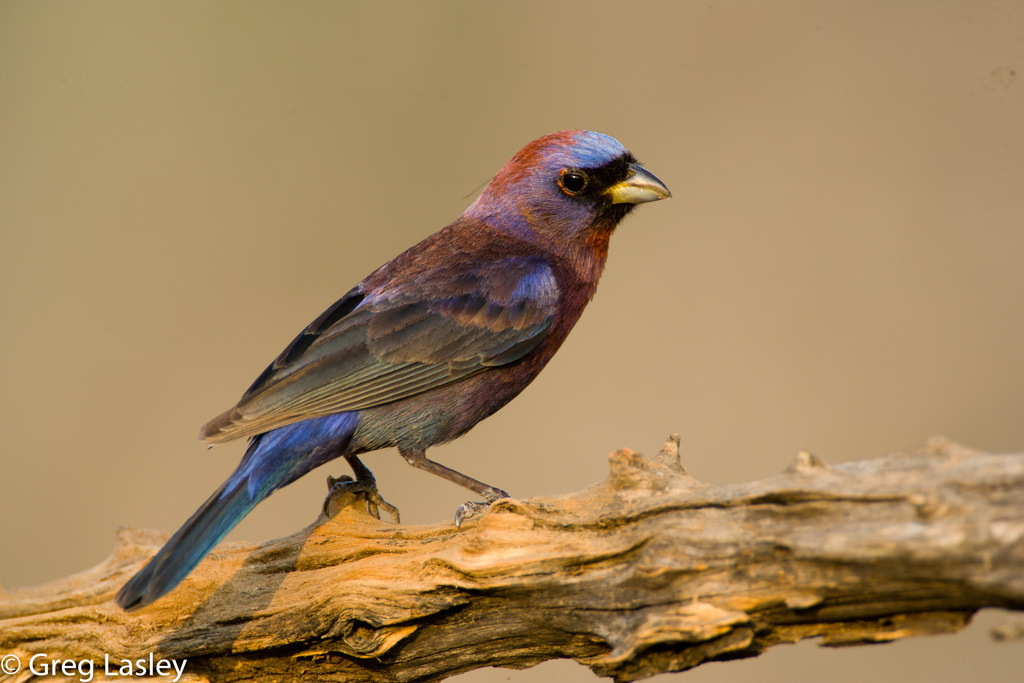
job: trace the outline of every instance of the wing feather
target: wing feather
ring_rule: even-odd
[[[554,319],[559,289],[549,265],[539,257],[512,257],[465,268],[457,279],[440,275],[420,280],[412,292],[408,287],[364,292],[360,286],[350,292],[303,331],[261,375],[236,406],[208,423],[202,430],[202,438],[215,443],[258,434],[308,418],[377,406],[408,398],[524,357],[544,340]]]

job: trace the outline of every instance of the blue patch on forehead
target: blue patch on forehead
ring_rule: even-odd
[[[565,164],[585,168],[596,168],[610,162],[620,156],[628,154],[626,148],[613,137],[601,133],[590,131],[580,131],[574,136],[573,145],[563,149]]]

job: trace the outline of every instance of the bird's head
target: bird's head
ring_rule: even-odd
[[[603,261],[610,235],[618,223],[638,204],[668,198],[671,194],[664,184],[639,164],[630,152],[615,139],[605,134],[580,130],[569,130],[549,134],[526,145],[493,178],[465,215],[556,251],[574,253],[589,247]]]

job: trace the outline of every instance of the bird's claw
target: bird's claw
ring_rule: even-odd
[[[461,528],[462,524],[468,519],[487,509],[490,504],[485,502],[464,502],[457,510],[455,516],[455,524],[457,528]]]
[[[327,479],[329,492],[323,506],[323,514],[328,517],[332,516],[330,510],[339,500],[342,496],[351,494],[362,497],[366,503],[368,513],[377,519],[381,519],[380,510],[386,511],[396,524],[400,523],[400,516],[397,507],[384,500],[379,493],[374,479],[364,478],[353,479],[349,474],[336,478],[329,475]]]
[[[493,503],[504,498],[510,498],[509,493],[496,488],[494,497],[485,502],[465,502],[456,510],[455,519],[456,528],[461,528],[462,524],[468,519],[487,510]]]

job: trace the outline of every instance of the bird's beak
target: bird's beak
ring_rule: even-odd
[[[671,197],[671,193],[668,189],[656,176],[637,164],[629,164],[629,176],[621,182],[609,188],[606,192],[611,198],[612,203],[619,204],[637,204],[655,201]]]

